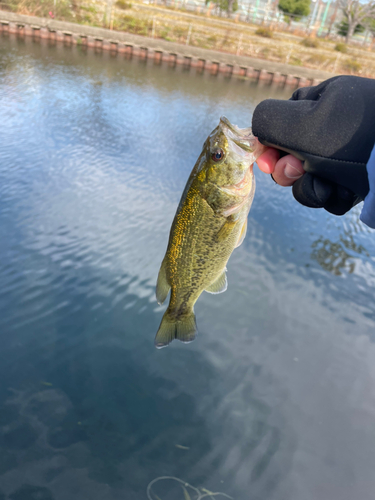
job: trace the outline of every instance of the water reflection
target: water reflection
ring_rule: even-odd
[[[148,483],[159,477],[174,476],[200,489],[224,493],[236,499],[304,500],[353,498],[372,499],[374,490],[375,338],[373,232],[362,228],[356,210],[341,219],[297,205],[288,189],[277,188],[267,176],[257,175],[257,189],[244,244],[234,252],[228,266],[229,291],[219,296],[202,295],[196,309],[200,331],[196,342],[156,351],[152,343],[162,312],[153,295],[157,273],[166,246],[170,224],[187,178],[206,137],[223,114],[239,126],[248,126],[255,103],[268,96],[289,97],[287,91],[233,82],[133,60],[47,44],[31,44],[10,39],[1,44],[0,112],[3,118],[0,141],[0,498],[133,500],[145,497]],[[185,494],[180,485],[160,481],[153,491],[163,500]]]
[[[231,500],[233,498],[223,492],[213,492],[204,488],[197,488],[182,480],[174,477],[162,476],[163,477],[157,478],[150,482],[147,488],[147,496],[148,500],[157,500],[161,496],[164,498],[178,499],[179,498],[187,500],[195,499],[193,500],[200,500],[204,498],[209,498],[214,499],[218,497],[221,498],[227,498]],[[159,489],[159,496],[154,493],[155,489]]]
[[[139,360],[140,344],[134,353],[125,347],[132,330],[140,334],[143,329],[151,332],[150,301],[127,293],[125,303],[134,305],[126,308],[125,323],[123,318],[124,303],[113,306],[110,300],[103,303],[104,310],[110,311],[102,325],[91,324],[84,311],[92,311],[96,300],[80,297],[81,309],[68,318],[65,310],[55,311],[55,339],[46,339],[41,347],[39,339],[33,338],[18,349],[18,357],[5,365],[1,371],[1,378],[8,387],[8,396],[3,400],[1,445],[5,459],[3,472],[12,471],[12,484],[16,485],[23,481],[22,462],[33,464],[33,479],[40,484],[52,482],[56,490],[71,494],[68,486],[73,482],[72,472],[77,468],[86,471],[76,480],[87,492],[108,485],[139,495],[144,494],[145,486],[150,480],[163,474],[165,469],[177,476],[196,470],[193,477],[198,484],[224,470],[228,476],[245,474],[243,480],[257,480],[264,474],[270,460],[279,448],[280,431],[268,422],[272,410],[248,388],[224,388],[228,398],[224,405],[217,391],[206,395],[205,411],[199,410],[195,394],[184,384],[167,376],[147,372],[146,366],[155,364],[152,347],[146,349],[147,359]],[[174,370],[187,371],[192,362],[196,367],[196,375],[190,375],[193,387],[199,387],[200,380],[213,381],[218,379],[217,371],[208,365],[202,353],[181,350],[174,353]],[[242,428],[240,414],[236,416],[237,427],[233,429],[233,406],[238,398],[247,398],[242,410],[246,415],[246,424]],[[213,439],[223,424],[228,428],[217,444]],[[240,443],[243,436],[248,436],[239,447],[233,448],[232,442]],[[66,344],[67,333],[78,337]],[[25,378],[30,381],[25,388]],[[28,490],[25,484],[20,490]],[[259,375],[259,368],[253,371]]]
[[[337,276],[341,276],[345,270],[348,274],[355,272],[355,258],[353,252],[359,255],[365,255],[369,258],[369,254],[361,244],[357,244],[354,240],[353,235],[349,234],[345,234],[345,237],[340,236],[340,240],[336,242],[331,242],[328,238],[321,237],[312,244],[312,249],[311,258],[315,260],[320,264],[322,268],[332,273]],[[347,249],[352,252],[352,253],[348,253]]]

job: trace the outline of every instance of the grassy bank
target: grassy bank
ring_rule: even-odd
[[[2,9],[11,10],[18,13],[47,17],[53,15],[56,19],[100,27],[111,27],[112,29],[194,46],[262,59],[322,70],[334,73],[349,74],[372,77],[375,73],[375,51],[322,39],[304,38],[295,34],[275,31],[271,27],[262,27],[227,19],[188,13],[184,11],[127,0],[114,0],[112,11],[106,10],[107,2],[100,0],[58,0],[55,8],[53,0],[3,0],[0,4]]]

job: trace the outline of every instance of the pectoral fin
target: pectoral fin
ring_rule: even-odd
[[[233,220],[229,218],[220,229],[217,234],[216,237],[217,242],[221,242],[226,240],[229,237],[233,230],[237,222],[238,221]]]
[[[243,242],[245,238],[247,230],[247,219],[246,219],[242,227],[239,237],[238,241],[235,248],[239,247]]]
[[[162,263],[161,267],[159,271],[157,283],[156,288],[156,296],[157,300],[160,305],[164,302],[169,292],[170,288],[170,286],[167,281],[166,270],[166,265],[165,258]]]
[[[226,274],[226,268],[221,275],[210,285],[205,289],[206,292],[214,294],[218,294],[223,292],[227,290],[227,286],[228,286]]]

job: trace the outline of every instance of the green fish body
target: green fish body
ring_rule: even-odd
[[[155,339],[155,345],[159,348],[165,347],[175,338],[183,342],[193,341],[197,333],[194,305],[202,292],[219,293],[227,290],[226,265],[233,250],[241,244],[246,234],[247,218],[255,192],[255,180],[253,172],[253,161],[261,154],[263,147],[252,134],[250,129],[239,129],[223,117],[219,124],[206,140],[201,154],[192,171],[182,196],[171,228],[168,247],[159,272],[156,290],[156,296],[159,304],[163,303],[171,290],[170,303],[164,315]]]

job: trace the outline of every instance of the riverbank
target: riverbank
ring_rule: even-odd
[[[298,67],[288,64],[260,59],[197,47],[179,44],[174,42],[102,28],[51,19],[42,18],[3,11],[0,11],[0,25],[3,32],[15,33],[19,36],[32,36],[36,38],[48,38],[57,42],[79,44],[85,45],[101,50],[107,50],[145,58],[152,58],[157,62],[167,59],[170,64],[184,64],[187,68],[195,67],[203,71],[209,71],[213,74],[223,72],[230,76],[235,75],[245,78],[257,79],[270,82],[302,86],[317,82],[333,76],[333,73],[304,67]]]
[[[5,0],[10,4],[5,10],[17,14],[24,14],[66,22],[98,28],[109,28],[112,32],[143,36],[156,41],[176,43],[180,47],[192,47],[215,51],[230,56],[243,56],[257,61],[246,63],[256,68],[269,70],[269,65],[262,68],[263,62],[285,64],[294,68],[270,69],[273,71],[290,74],[302,74],[300,68],[316,70],[324,74],[323,78],[337,74],[349,74],[372,78],[375,73],[375,54],[372,43],[360,43],[354,40],[347,46],[339,36],[333,34],[329,37],[314,37],[320,30],[312,29],[307,33],[295,28],[291,28],[281,22],[267,22],[260,26],[253,23],[254,17],[247,15],[248,23],[236,16],[232,18],[218,17],[212,9],[204,14],[199,9],[187,12],[182,3],[170,2],[168,6],[155,2],[118,0],[113,2],[110,10],[107,0],[78,0],[71,3],[67,0],[60,0],[55,4],[50,0],[42,3],[35,0]],[[321,78],[309,71],[308,76],[314,78]],[[176,52],[174,48],[170,50]]]

